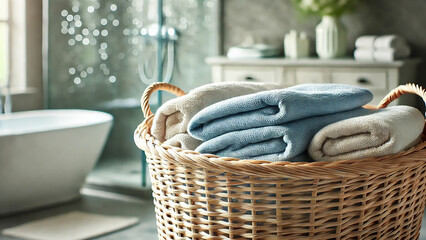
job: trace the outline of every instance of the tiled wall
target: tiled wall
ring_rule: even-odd
[[[141,47],[142,39],[138,34],[140,29],[157,21],[157,5],[155,0],[125,0],[121,1],[107,0],[49,0],[48,5],[48,108],[79,108],[100,110],[112,113],[115,119],[114,126],[104,152],[104,158],[140,158],[140,152],[133,142],[133,132],[136,127],[143,119],[139,104],[139,100],[143,91],[147,85],[141,82],[138,72],[138,64],[145,61],[140,56],[148,50]],[[217,32],[214,20],[216,0],[164,0],[165,23],[176,28],[180,34],[175,49],[176,53],[174,73],[171,83],[177,85],[187,91],[192,88],[210,82],[210,70],[203,60],[207,56],[217,54],[216,44]]]
[[[248,37],[253,36],[256,41],[261,41],[274,44],[282,45],[283,35],[291,29],[295,29],[299,31],[306,31],[312,40],[312,49],[314,53],[313,42],[315,31],[315,27],[321,19],[317,17],[308,17],[302,16],[295,11],[290,0],[234,0],[230,1],[223,1],[224,16],[223,21],[224,28],[223,33],[224,48],[225,50],[234,45],[241,44]],[[348,56],[352,55],[354,47],[355,40],[358,36],[368,34],[389,34],[394,33],[399,34],[406,38],[412,49],[413,57],[418,57],[424,59],[418,69],[418,79],[423,86],[426,86],[426,35],[425,31],[426,15],[426,0],[365,0],[354,12],[343,16],[342,20],[346,26],[348,31]]]

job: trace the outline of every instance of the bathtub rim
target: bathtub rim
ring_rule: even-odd
[[[96,115],[100,116],[95,121],[93,120],[82,123],[73,123],[66,125],[62,125],[51,127],[35,127],[31,129],[27,130],[21,130],[17,129],[9,131],[6,130],[2,132],[0,129],[0,137],[23,135],[43,132],[47,132],[59,130],[86,127],[102,124],[111,123],[111,128],[114,119],[112,115],[108,113],[102,111],[81,109],[42,109],[40,110],[34,110],[22,111],[5,114],[0,115],[0,121],[4,119],[7,120],[17,118],[27,117],[44,116],[57,116],[69,114],[74,113],[82,113],[87,116],[88,115]]]

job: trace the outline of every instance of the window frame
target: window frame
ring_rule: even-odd
[[[11,59],[12,61],[11,52],[12,43],[11,28],[12,11],[11,4],[11,0],[6,0],[7,6],[7,17],[5,18],[0,18],[0,23],[5,23],[7,26],[7,44],[6,48],[7,52],[6,53],[7,55],[6,60],[7,58],[6,65],[6,75],[4,80],[4,84],[0,84],[0,89],[4,87],[8,84],[8,78],[10,78],[11,66]]]
[[[43,108],[43,68],[42,64],[43,60],[42,52],[43,22],[43,12],[44,0],[6,0],[8,3],[8,14],[7,18],[8,24],[8,59],[7,65],[10,90],[12,97],[12,112],[17,111],[37,109]],[[0,90],[4,93],[9,92],[4,88]]]

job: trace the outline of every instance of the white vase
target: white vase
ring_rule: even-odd
[[[316,30],[316,51],[319,57],[324,59],[335,58],[341,57],[345,55],[346,49],[346,30],[344,26],[338,18],[329,16],[323,16],[321,22],[317,25]]]

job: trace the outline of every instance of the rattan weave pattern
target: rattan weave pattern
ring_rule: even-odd
[[[379,158],[375,158],[332,162],[302,163],[276,162],[227,158],[204,154],[164,145],[149,135],[153,116],[148,106],[149,96],[156,90],[167,90],[182,96],[184,92],[170,84],[158,83],[150,86],[145,92],[142,99],[143,110],[146,118],[137,128],[134,135],[136,144],[146,153],[150,171],[154,201],[156,208],[158,235],[160,239],[402,239],[418,239],[426,198],[426,141],[404,152]],[[424,97],[424,89],[410,85],[400,87],[388,95],[394,99],[405,93],[415,93]]]

